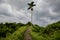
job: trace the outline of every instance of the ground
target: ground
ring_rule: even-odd
[[[24,40],[32,40],[32,38],[30,34],[30,28],[29,26],[25,32],[24,36]]]

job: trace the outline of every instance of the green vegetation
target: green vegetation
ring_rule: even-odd
[[[60,21],[57,22],[52,24],[47,25],[46,27],[42,27],[37,25],[33,25],[32,23],[28,22],[27,24],[17,23],[4,23],[6,24],[0,23],[0,40],[23,40],[24,36],[24,31],[25,33],[26,29],[32,25],[34,26],[32,27],[31,28],[31,33],[30,34],[33,40],[60,40]]]
[[[60,40],[60,21],[57,22],[52,24],[47,25],[49,26],[44,27],[40,27],[35,25],[31,28],[32,30],[31,31],[31,35],[33,39],[34,40]]]
[[[24,32],[26,30],[27,24],[25,28],[25,24],[22,24],[22,23],[5,23],[4,25],[3,23],[0,23],[0,40],[5,40],[6,38],[8,39],[8,38],[11,38],[9,36],[12,36],[13,35],[16,34],[16,35],[19,35],[17,33],[19,33],[20,31],[21,33]],[[23,31],[21,32],[21,31]],[[16,32],[18,32],[16,33]],[[8,37],[8,38],[7,37]]]
[[[27,26],[25,26],[18,29],[18,30],[14,32],[11,36],[7,37],[6,40],[23,40],[25,29],[26,31]]]

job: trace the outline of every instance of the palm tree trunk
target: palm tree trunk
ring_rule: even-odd
[[[31,11],[31,22],[33,25],[33,11]],[[33,26],[32,24],[31,26]]]

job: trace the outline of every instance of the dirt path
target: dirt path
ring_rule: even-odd
[[[28,27],[24,35],[24,40],[32,40],[32,39],[30,35],[30,27]]]

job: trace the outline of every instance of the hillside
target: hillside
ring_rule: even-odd
[[[46,26],[47,27],[43,27],[36,25],[31,24],[33,23],[28,22],[27,24],[17,23],[4,23],[6,24],[0,23],[0,40],[60,40],[60,21],[53,23]],[[31,39],[28,39],[29,37]],[[33,25],[32,27],[30,26]],[[26,38],[27,36],[28,38]]]
[[[37,25],[36,25],[31,28],[32,30],[31,31],[31,35],[33,39],[34,40],[60,40],[60,21],[57,22],[52,24],[47,25],[49,26],[44,27],[40,27]]]

